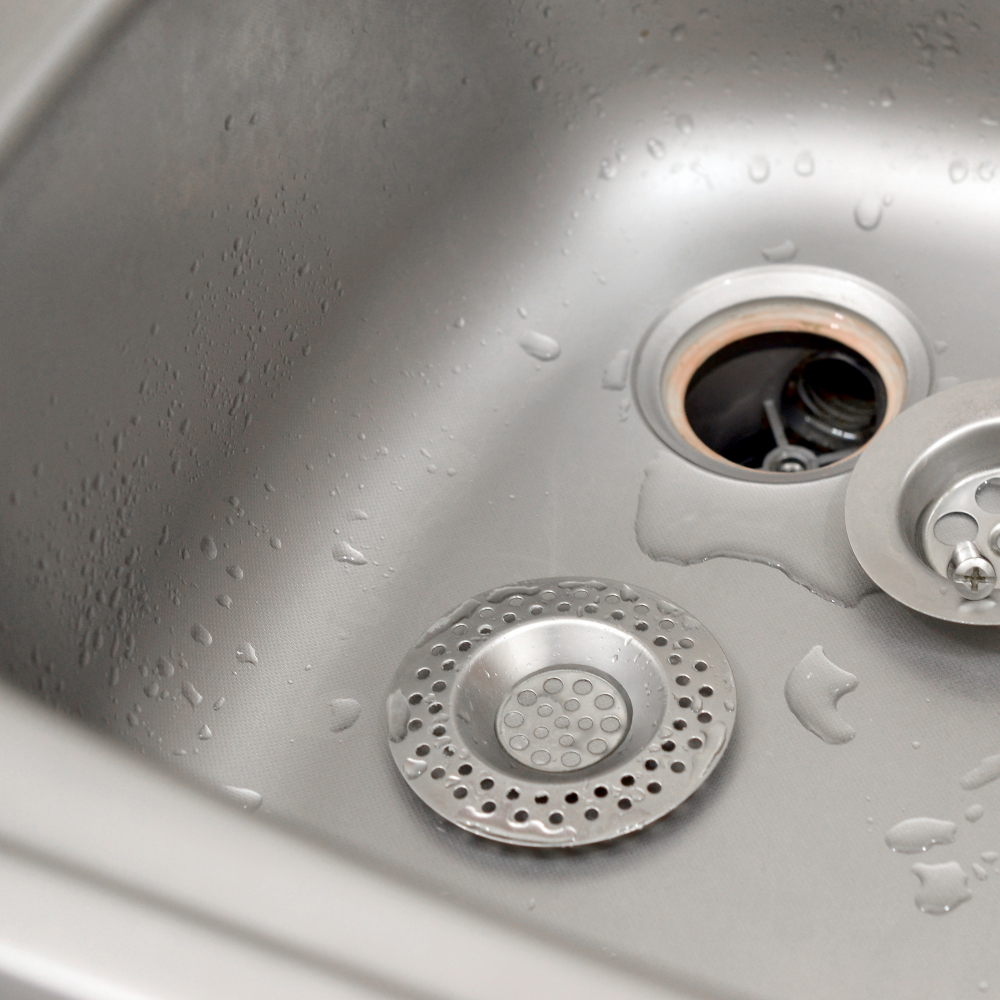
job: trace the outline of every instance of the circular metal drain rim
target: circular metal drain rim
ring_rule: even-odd
[[[870,282],[838,270],[802,265],[755,267],[716,277],[683,294],[645,336],[635,355],[634,386],[637,405],[649,426],[665,444],[698,466],[741,480],[781,484],[816,480],[851,470],[868,443],[851,456],[824,467],[796,473],[780,473],[743,467],[724,459],[701,442],[686,420],[683,395],[670,386],[670,374],[678,364],[690,369],[684,387],[700,365],[733,338],[742,312],[765,314],[770,308],[786,319],[802,311],[800,329],[838,340],[869,359],[886,384],[892,405],[873,441],[895,414],[927,396],[932,382],[931,355],[913,317],[899,300]],[[815,325],[816,315],[844,309],[845,330],[837,331],[828,324]],[[713,343],[717,319],[726,325],[720,343]],[[734,339],[765,331],[756,328]],[[896,372],[900,361],[904,371]]]
[[[926,399],[902,415],[875,438],[858,463],[848,485],[845,507],[846,534],[862,568],[883,591],[904,605],[932,617],[965,624],[1000,625],[1000,601],[995,594],[983,601],[963,600],[950,580],[931,567],[921,547],[927,516],[941,515],[954,508],[945,505],[960,484],[980,473],[984,480],[995,475],[1000,447],[1000,380],[990,379],[962,384]],[[980,528],[978,542],[984,555],[996,565],[1000,563],[987,538],[1000,517],[982,514],[977,518]],[[934,553],[930,561],[940,566],[940,553]]]
[[[736,696],[732,671],[718,642],[692,615],[651,591],[610,580],[550,578],[499,588],[465,602],[430,628],[400,664],[387,704],[390,748],[399,770],[414,792],[439,815],[469,832],[504,843],[537,847],[572,847],[604,841],[640,829],[670,812],[697,790],[715,768],[729,742],[735,718]],[[593,765],[565,772],[544,772],[521,764],[502,748],[496,735],[495,712],[512,685],[484,694],[499,671],[515,682],[561,665],[607,675],[629,696],[632,713],[628,732],[620,745]],[[555,662],[524,662],[523,652],[538,635],[556,636]],[[473,713],[469,706],[493,696],[493,714]]]

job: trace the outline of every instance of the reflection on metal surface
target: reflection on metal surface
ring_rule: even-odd
[[[388,703],[389,737],[396,763],[412,788],[435,812],[473,833],[512,844],[565,847],[604,841],[641,828],[669,812],[696,790],[715,767],[728,742],[736,715],[735,688],[730,668],[716,641],[699,622],[675,605],[639,588],[604,580],[579,581],[553,578],[498,589],[460,605],[463,617],[445,616],[430,642],[422,638],[401,664]]]

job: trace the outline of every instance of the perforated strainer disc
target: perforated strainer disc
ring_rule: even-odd
[[[702,784],[724,753],[735,720],[736,700],[732,671],[718,643],[693,616],[655,594],[615,581],[542,579],[500,588],[469,600],[431,626],[402,661],[387,703],[390,748],[401,773],[417,795],[446,820],[479,835],[511,844],[561,847],[600,842],[640,828],[670,812]]]

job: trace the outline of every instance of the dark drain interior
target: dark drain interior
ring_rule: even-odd
[[[888,406],[884,381],[865,357],[830,337],[794,332],[776,332],[756,335],[732,342],[705,361],[690,380],[685,397],[685,411],[691,427],[704,444],[723,458],[745,467],[785,473],[804,472],[845,458],[869,441],[883,420]]]

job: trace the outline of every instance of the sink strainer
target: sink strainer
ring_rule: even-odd
[[[854,470],[846,498],[846,527],[852,548],[865,571],[888,595],[915,610],[941,619],[972,624],[1000,625],[1000,606],[995,588],[1000,560],[1000,380],[983,380],[960,385],[926,399],[899,416],[872,443]]]
[[[694,617],[652,593],[612,581],[543,579],[497,589],[467,601],[432,626],[403,660],[387,703],[390,746],[397,765],[415,792],[441,816],[473,833],[507,843],[540,846],[572,846],[606,840],[640,828],[665,815],[695,791],[714,768],[727,744],[735,717],[735,687],[730,667],[718,643]]]

